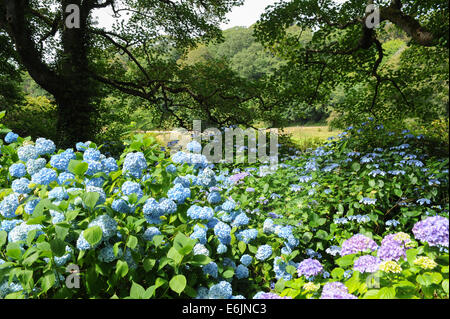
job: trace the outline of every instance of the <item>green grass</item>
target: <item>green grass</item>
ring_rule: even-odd
[[[318,146],[325,142],[329,137],[337,135],[343,131],[333,129],[329,126],[323,125],[301,125],[293,126],[287,127],[279,131],[279,132],[283,134],[287,134],[291,136],[293,142],[302,150],[309,148],[313,148]],[[166,145],[171,139],[171,135],[169,132],[167,133],[158,132],[153,134],[161,145]],[[182,145],[186,144],[189,140],[189,134],[184,142],[179,143]]]
[[[327,126],[291,126],[293,127],[288,127],[283,130],[283,133],[291,135],[292,141],[302,150],[320,145],[330,137],[335,136],[343,131],[338,130],[334,130]]]

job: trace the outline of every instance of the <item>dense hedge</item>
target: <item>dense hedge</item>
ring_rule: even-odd
[[[281,163],[275,171],[263,163],[248,166],[212,165],[201,155],[185,151],[176,153],[170,159],[150,135],[134,135],[118,160],[101,154],[101,147],[89,142],[76,144],[76,149],[56,150],[52,140],[23,138],[0,126],[5,136],[0,159],[0,298],[350,298],[448,298],[448,158],[440,159],[425,154],[426,137],[404,132],[390,132],[381,125],[371,121],[349,128],[337,138],[314,150],[302,153],[291,148],[281,154]],[[79,268],[80,288],[68,288],[65,279],[70,275],[67,266],[73,264]],[[202,149],[198,143],[191,142],[187,151]]]

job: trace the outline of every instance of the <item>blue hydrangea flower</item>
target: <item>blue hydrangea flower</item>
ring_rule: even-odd
[[[231,225],[233,227],[239,227],[245,225],[247,225],[249,223],[249,219],[245,213],[241,213],[235,218]]]
[[[221,243],[220,243],[217,248],[217,252],[218,254],[222,254],[226,253],[228,249],[227,246]]]
[[[181,184],[175,184],[175,186],[168,191],[167,196],[179,204],[183,204],[187,198],[191,197],[191,190],[188,188],[183,187]]]
[[[35,238],[36,238],[42,234],[44,233],[40,230],[42,229],[42,225],[27,225],[26,222],[22,222],[22,223],[16,226],[9,232],[8,237],[8,242],[11,242],[26,241],[29,232],[37,229],[38,231],[35,236]]]
[[[229,212],[233,211],[236,207],[236,203],[232,201],[228,200],[226,202],[222,204],[222,209],[225,211]]]
[[[114,248],[112,245],[108,245],[99,250],[98,259],[101,261],[106,263],[110,263],[119,258],[122,257],[123,254],[121,249],[118,250],[118,254],[117,257],[114,253]]]
[[[194,239],[198,239],[201,244],[206,244],[207,240],[206,236],[207,234],[207,230],[205,226],[202,227],[201,225],[195,225],[194,227],[194,231],[190,236],[190,238]]]
[[[221,200],[221,196],[219,192],[215,191],[213,191],[208,195],[207,200],[210,204],[218,204]]]
[[[84,142],[78,142],[77,144],[76,142],[76,147],[77,151],[84,152],[89,146],[90,142],[82,143]]]
[[[5,197],[0,203],[0,212],[4,218],[13,218],[17,216],[15,213],[16,210],[19,205],[19,200],[17,195],[13,193]]]
[[[84,231],[82,231],[79,236],[77,240],[76,245],[77,249],[81,250],[82,251],[91,249],[95,248],[99,245],[101,241],[93,246],[90,245],[88,241],[84,238]]]
[[[29,180],[26,178],[19,178],[21,179],[13,180],[11,188],[12,188],[14,192],[21,194],[27,194],[31,192],[31,189],[29,188],[30,180]]]
[[[143,192],[141,188],[140,184],[131,181],[127,181],[122,185],[121,189],[123,194],[127,196],[129,196],[136,193],[138,200],[143,196]]]
[[[57,201],[61,201],[69,198],[69,197],[66,190],[62,187],[55,187],[48,193],[48,197],[51,199],[56,199]]]
[[[291,261],[288,262],[290,263],[286,263],[281,257],[278,256],[274,258],[273,267],[275,273],[275,277],[278,281],[281,277],[282,278],[287,281],[292,279],[293,278],[291,274],[290,274],[286,271],[286,267],[289,265],[294,267],[297,268],[298,266],[295,262]]]
[[[5,220],[1,221],[0,227],[0,231],[4,231],[8,233],[16,226],[21,223],[22,223],[22,220],[12,219],[14,220]]]
[[[57,179],[58,184],[63,186],[72,184],[75,182],[73,181],[68,181],[74,179],[75,179],[75,175],[71,173],[67,172],[64,172],[60,173]]]
[[[57,173],[52,169],[48,168],[43,168],[40,170],[32,176],[32,182],[36,184],[47,185],[49,185],[51,182],[56,181],[57,177]]]
[[[369,197],[365,197],[363,198],[359,201],[359,202],[365,205],[374,205],[376,203],[377,199],[367,198]]]
[[[166,167],[166,172],[173,174],[176,173],[177,169],[177,167],[173,164],[171,164]]]
[[[223,222],[219,222],[215,225],[214,229],[214,233],[219,239],[222,243],[227,242],[230,240],[231,240],[231,227],[227,224]]]
[[[20,178],[24,176],[27,173],[25,165],[21,163],[16,163],[18,164],[12,164],[9,168],[9,172],[12,177]]]
[[[30,176],[34,175],[36,173],[41,169],[44,168],[47,162],[46,161],[44,158],[39,158],[35,159],[29,159],[26,163],[27,171]]]
[[[38,155],[40,155],[51,154],[55,152],[56,147],[53,141],[43,138],[38,138],[37,140],[36,138],[35,148]]]
[[[40,201],[40,199],[32,199],[25,204],[24,209],[27,214],[31,215],[33,213],[36,206]]]
[[[187,216],[193,219],[208,220],[212,219],[214,215],[214,212],[212,208],[208,207],[201,207],[196,205],[192,205],[187,211]]]
[[[209,256],[210,252],[209,251],[203,244],[198,243],[194,246],[193,251],[194,255],[202,255]]]
[[[83,160],[87,161],[88,160],[94,161],[98,161],[102,160],[100,158],[101,154],[99,150],[92,148],[88,148],[84,151],[83,156]]]
[[[154,236],[158,235],[162,235],[161,234],[160,230],[156,227],[151,227],[147,228],[143,235],[143,239],[147,241],[152,241]]]
[[[30,159],[36,159],[38,156],[38,154],[34,146],[32,145],[24,145],[26,146],[19,147],[17,150],[17,154],[20,160],[24,162],[26,162]]]
[[[226,281],[222,281],[217,284],[213,285],[210,289],[208,295],[210,299],[230,299],[232,296],[232,287],[230,283]]]
[[[50,159],[50,165],[55,168],[62,171],[66,171],[67,170],[71,159],[64,154],[65,153],[61,153],[59,154],[53,155]]]
[[[7,144],[11,143],[16,142],[18,137],[19,137],[19,135],[11,131],[9,132],[8,132],[4,139]]]
[[[252,257],[250,255],[246,254],[245,254],[241,256],[240,261],[244,266],[249,266],[252,262]]]
[[[83,160],[88,164],[88,168],[86,172],[85,171],[85,175],[90,176],[91,176],[102,171],[103,167],[102,163],[99,161],[87,160]]]
[[[263,246],[259,246],[257,252],[255,256],[255,258],[261,261],[263,261],[269,258],[272,254],[272,247],[269,245],[261,245]]]
[[[111,157],[104,159],[101,160],[101,161],[103,168],[103,172],[107,174],[117,171],[119,168],[115,159]]]
[[[210,262],[210,263],[204,266],[203,267],[203,272],[205,275],[209,275],[215,278],[219,277],[218,276],[218,267],[216,263],[214,262]]]
[[[94,227],[95,226],[99,226],[102,230],[102,240],[106,240],[114,236],[117,232],[117,227],[118,225],[116,221],[108,215],[102,215],[94,219],[90,224],[89,222],[88,228]]]
[[[128,204],[125,200],[120,198],[121,199],[115,199],[112,204],[111,207],[114,211],[121,213],[128,213],[130,212],[130,208]]]
[[[242,265],[237,266],[236,270],[235,271],[235,275],[237,279],[241,279],[248,278],[249,274],[249,271],[247,267],[241,264]]]
[[[236,234],[236,238],[241,241],[242,241],[247,244],[253,240],[257,238],[258,232],[258,230],[256,229],[246,229],[241,231]]]
[[[186,146],[187,150],[191,152],[198,153],[200,153],[202,149],[202,148],[201,144],[194,140],[194,141],[189,142]]]
[[[134,177],[136,178],[140,178],[142,177],[143,169],[144,171],[147,167],[147,163],[143,153],[141,152],[134,152],[132,153],[128,153],[125,158],[123,165],[123,168],[122,173],[125,175],[129,174]]]

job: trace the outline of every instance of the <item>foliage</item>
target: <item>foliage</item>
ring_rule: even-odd
[[[428,157],[421,146],[426,137],[403,132],[392,133],[370,119],[367,123],[350,128],[323,146],[302,154],[288,146],[283,147],[281,163],[277,170],[270,170],[265,163],[210,166],[202,155],[179,151],[168,158],[152,136],[141,134],[130,136],[119,159],[108,158],[100,153],[101,147],[91,143],[78,143],[76,152],[56,150],[50,141],[8,136],[1,147],[0,168],[1,225],[0,238],[0,293],[7,298],[242,298],[265,297],[260,293],[269,291],[296,298],[316,298],[323,283],[335,281],[343,282],[352,296],[384,298],[448,298],[448,247],[433,246],[435,242],[424,240],[413,228],[420,221],[436,215],[447,221],[437,234],[448,237],[448,159]],[[380,273],[380,287],[373,289],[367,286],[366,276],[356,271],[349,275],[355,254],[339,258],[329,252],[332,246],[344,246],[346,240],[359,233],[374,239],[377,243],[403,230],[407,239],[412,229],[415,237],[414,248],[406,249],[406,260],[399,259],[400,273]],[[305,277],[297,274],[308,258],[320,260],[321,275],[310,279],[319,287],[306,294],[304,289]],[[80,272],[80,289],[65,286],[68,264],[78,265]],[[47,161],[46,167],[32,173],[35,150]],[[192,142],[187,148],[194,150],[202,146]],[[431,260],[416,262],[420,256],[428,256]],[[422,270],[420,266],[434,265],[432,269]],[[28,180],[25,190],[18,185]],[[26,165],[27,171],[21,171],[20,164]],[[10,130],[1,125],[4,134]]]
[[[368,27],[366,23],[371,17],[366,11],[367,1],[348,1],[339,4],[333,1],[320,2],[307,0],[291,0],[277,3],[267,9],[255,27],[255,35],[263,44],[281,58],[287,61],[287,66],[283,70],[284,76],[280,78],[280,85],[297,102],[297,108],[302,109],[316,105],[326,105],[340,115],[339,123],[342,128],[356,121],[363,121],[367,116],[371,116],[384,123],[388,121],[395,123],[401,120],[413,117],[428,123],[440,117],[448,116],[448,3],[444,1],[374,1],[380,13],[380,25],[375,28]],[[310,38],[298,36],[287,28],[295,24],[303,31],[314,30]],[[279,94],[286,94],[283,90]]]

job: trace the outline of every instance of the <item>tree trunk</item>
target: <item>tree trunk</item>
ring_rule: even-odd
[[[55,95],[58,110],[57,115],[57,129],[58,137],[55,143],[60,147],[68,148],[69,147],[73,148],[77,142],[84,142],[92,139],[96,132],[96,127],[95,123],[96,115],[95,107],[93,106],[92,99],[85,90],[79,89],[70,89],[60,95]]]

